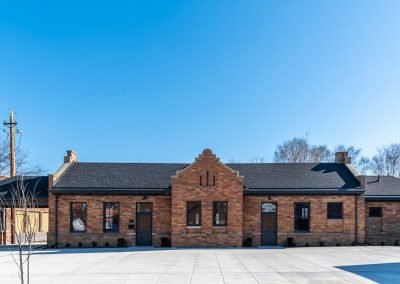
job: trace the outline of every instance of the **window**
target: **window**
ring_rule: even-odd
[[[222,201],[216,201],[218,202],[213,202],[213,226],[227,226],[227,207],[228,205],[226,201],[220,202]]]
[[[206,186],[209,186],[209,171],[206,171]]]
[[[153,203],[151,202],[137,202],[136,209],[137,213],[151,213],[153,210]]]
[[[298,231],[302,231],[309,232],[310,226],[310,204],[308,203],[295,203],[294,213],[295,223],[295,230]]]
[[[187,204],[187,226],[201,226],[201,202],[199,201],[188,201]]]
[[[104,202],[103,228],[105,232],[119,232],[119,223],[120,207],[120,203],[118,202]]]
[[[203,175],[200,175],[199,179],[199,183],[201,187],[203,185],[202,176]]]
[[[216,177],[217,176],[213,175],[213,186],[216,186]]]
[[[369,207],[369,217],[382,217],[382,207]]]
[[[343,203],[341,202],[328,202],[327,205],[327,219],[343,219]]]
[[[6,218],[5,209],[0,209],[0,232],[6,231]]]
[[[85,202],[71,202],[70,215],[70,231],[73,232],[86,232],[87,209],[87,203]]]

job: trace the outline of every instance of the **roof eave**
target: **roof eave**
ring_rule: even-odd
[[[244,191],[244,195],[288,195],[311,194],[333,194],[352,195],[361,194],[365,192],[365,190],[363,189],[327,189],[253,189],[249,188],[251,189],[245,189]]]
[[[400,201],[400,195],[366,195],[365,198],[366,201],[384,201],[388,200],[395,201]]]

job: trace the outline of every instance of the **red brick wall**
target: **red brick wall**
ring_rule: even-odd
[[[188,167],[172,178],[172,245],[176,247],[203,246],[211,247],[216,246],[242,246],[243,184],[243,178],[236,172],[219,162],[219,159],[209,150],[205,150],[196,160],[193,164]],[[202,222],[201,227],[193,228],[186,226],[186,207],[187,201],[201,201],[202,206],[201,217]],[[228,227],[213,227],[213,201],[228,201]],[[216,185],[212,187],[212,178],[214,174],[216,177]],[[209,173],[209,186],[206,186],[206,182],[207,170]],[[203,178],[203,186],[200,186],[200,174]]]
[[[244,196],[244,202],[243,225],[243,233],[245,238],[252,237],[253,241],[253,245],[257,246],[261,244],[261,202],[277,202],[277,216],[278,228],[277,239],[279,245],[284,245],[288,237],[293,237],[296,245],[303,246],[307,244],[311,246],[319,246],[319,241],[323,241],[325,245],[336,245],[337,242],[343,245],[351,245],[355,240],[355,208],[356,196],[333,195],[329,196],[311,195],[276,196],[272,195],[270,201],[267,196]],[[310,233],[296,233],[294,230],[294,202],[310,202]],[[327,202],[343,202],[343,220],[327,220]],[[364,207],[363,196],[357,197],[358,207],[358,243],[364,242]]]
[[[168,196],[148,196],[144,200],[142,196],[113,196],[109,195],[105,196],[95,195],[65,195],[63,194],[58,196],[58,245],[62,247],[68,243],[71,247],[76,247],[80,242],[84,246],[92,246],[92,242],[97,242],[97,246],[105,246],[106,241],[111,246],[117,246],[117,242],[118,238],[124,238],[128,246],[135,245],[136,240],[135,229],[128,229],[129,220],[134,220],[136,226],[136,202],[153,202],[153,220],[152,229],[154,246],[161,246],[161,237],[166,237],[171,238],[170,232],[171,232],[170,224],[171,216],[171,198]],[[88,206],[87,217],[87,232],[83,233],[70,232],[70,202],[87,202]],[[118,234],[113,232],[107,233],[103,233],[103,202],[120,202],[120,229]],[[49,204],[51,213],[49,239],[49,245],[54,245],[55,241],[54,231],[55,221],[54,217],[55,199],[54,195],[50,194]]]
[[[398,244],[400,241],[400,202],[380,201],[366,201],[365,204],[366,226],[366,243],[380,245],[380,244],[391,245]],[[382,217],[369,217],[369,207],[382,207]]]

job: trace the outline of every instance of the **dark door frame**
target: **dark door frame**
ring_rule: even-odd
[[[144,246],[139,244],[138,243],[138,231],[137,233],[138,225],[138,215],[141,214],[146,215],[150,215],[150,246],[154,245],[153,244],[152,236],[153,230],[152,231],[153,219],[153,202],[136,202],[136,238],[135,245],[138,246]],[[138,203],[150,203],[152,204],[152,208],[151,212],[138,212]]]
[[[272,245],[277,245],[278,223],[278,203],[275,201],[262,201],[260,205],[260,226],[261,232],[260,236],[261,240],[260,244],[263,245],[265,245],[262,243],[263,237],[262,239],[263,229],[263,220],[262,216],[264,213],[262,210],[262,205],[265,203],[272,203],[274,204],[276,208],[275,217],[275,231],[276,229],[275,236],[275,244]],[[265,214],[268,214],[268,212],[265,212]]]

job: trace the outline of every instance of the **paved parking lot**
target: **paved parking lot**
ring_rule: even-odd
[[[38,250],[32,258],[32,283],[93,283],[97,284],[108,283],[213,283],[375,283],[400,283],[400,247],[324,247],[322,248],[257,249],[167,249],[163,250],[130,248],[124,249],[78,249]],[[16,268],[7,250],[0,249],[0,283],[17,283]]]

